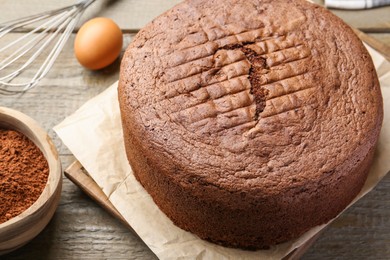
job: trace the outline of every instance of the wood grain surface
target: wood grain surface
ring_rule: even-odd
[[[62,195],[59,207],[47,228],[27,245],[0,259],[156,259],[154,255],[137,236],[118,220],[113,217],[85,194],[68,179],[64,178]],[[61,158],[64,169],[76,160],[51,129],[88,100],[101,92],[117,80],[119,71],[119,60],[107,68],[96,72],[87,71],[79,65],[73,55],[73,34],[54,66],[45,79],[34,89],[27,93],[14,96],[0,96],[0,105],[18,110],[37,120],[53,139]],[[303,257],[303,259],[390,259],[390,175],[387,175],[375,189],[347,211],[331,225]],[[124,46],[127,46],[134,34],[128,33],[136,30],[159,13],[167,9],[178,1],[158,0],[145,1],[137,0],[116,1],[98,0],[85,15],[89,17],[99,15],[112,16],[126,33]],[[388,46],[390,45],[389,16],[389,7],[364,11],[334,11],[340,16],[346,19],[351,25],[368,31],[377,32],[370,35]],[[59,7],[73,2],[73,0],[56,1],[44,0],[15,1],[11,0],[0,0],[0,22],[37,11]],[[0,53],[0,59],[4,58]]]

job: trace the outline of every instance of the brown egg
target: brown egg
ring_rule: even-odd
[[[74,44],[74,49],[75,55],[80,64],[89,69],[96,70],[103,68],[114,62],[121,52],[123,41],[122,32],[116,23],[111,19],[102,17],[98,17],[90,20],[82,25],[76,36]]]

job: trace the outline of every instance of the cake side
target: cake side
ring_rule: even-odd
[[[137,180],[142,184],[162,211],[179,227],[195,234],[201,238],[223,246],[253,250],[260,249],[266,249],[270,246],[296,238],[316,225],[324,224],[339,214],[353,199],[359,192],[364,183],[373,159],[374,149],[370,152],[364,160],[356,165],[352,170],[353,178],[341,178],[332,184],[325,186],[319,193],[307,193],[304,189],[298,194],[290,192],[268,199],[260,200],[245,209],[243,205],[234,203],[241,203],[247,199],[245,195],[227,195],[231,198],[228,205],[209,200],[205,200],[193,195],[194,189],[203,193],[216,193],[215,187],[205,184],[198,184],[190,188],[185,188],[176,180],[171,180],[172,172],[180,169],[169,169],[169,172],[164,172],[164,166],[152,164],[148,158],[148,149],[144,154],[138,139],[129,138],[125,140],[126,147],[133,147],[127,150],[127,155]],[[160,157],[161,161],[168,158]],[[344,192],[347,187],[348,193]]]
[[[128,49],[122,63],[119,87],[119,96],[127,155],[137,178],[151,195],[159,207],[179,226],[204,238],[224,245],[245,248],[261,248],[296,237],[311,227],[324,223],[338,214],[358,193],[366,178],[383,117],[381,94],[373,65],[367,52],[350,28],[326,10],[302,1],[223,1],[198,1],[185,1],[155,20],[138,34]]]

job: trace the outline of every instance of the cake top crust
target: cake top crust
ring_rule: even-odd
[[[320,186],[335,181],[366,156],[376,141],[383,117],[382,99],[376,73],[370,57],[363,45],[350,28],[338,18],[323,8],[303,0],[187,0],[155,19],[137,34],[128,48],[122,61],[119,85],[119,98],[122,114],[133,134],[142,138],[144,146],[151,151],[148,159],[160,164],[163,174],[168,172],[183,185],[204,185],[229,192],[243,192],[247,195],[265,197],[276,193],[314,191]]]

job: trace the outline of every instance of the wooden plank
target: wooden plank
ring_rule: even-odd
[[[133,232],[136,233],[132,228],[119,212],[118,212],[114,206],[109,200],[102,190],[96,183],[89,175],[85,170],[79,161],[76,160],[65,170],[64,175],[69,179],[78,186],[90,197],[95,201],[109,213],[119,220]]]
[[[379,41],[388,46],[390,46],[390,33],[367,33],[368,36],[369,34],[369,36],[374,38]]]
[[[102,16],[110,17],[118,23],[121,28],[127,32],[133,32],[138,30],[154,18],[181,1],[179,0],[149,0],[145,1],[135,0],[119,1],[101,0],[97,0],[86,11],[82,19],[84,21],[93,17]],[[390,32],[390,6],[366,10],[355,11],[337,10],[331,10],[336,14],[352,26],[367,32]],[[65,0],[61,1],[41,0],[18,1],[10,0],[0,0],[0,6],[2,13],[0,19],[0,23],[9,20],[37,13],[48,10],[52,10],[61,7],[73,4],[76,0]],[[323,0],[313,0],[319,4],[323,4]]]
[[[355,29],[354,30],[354,31],[360,39],[382,54],[389,62],[390,60],[390,45],[385,44],[385,43],[380,41],[375,38],[370,36],[371,35],[366,34],[359,30]]]

